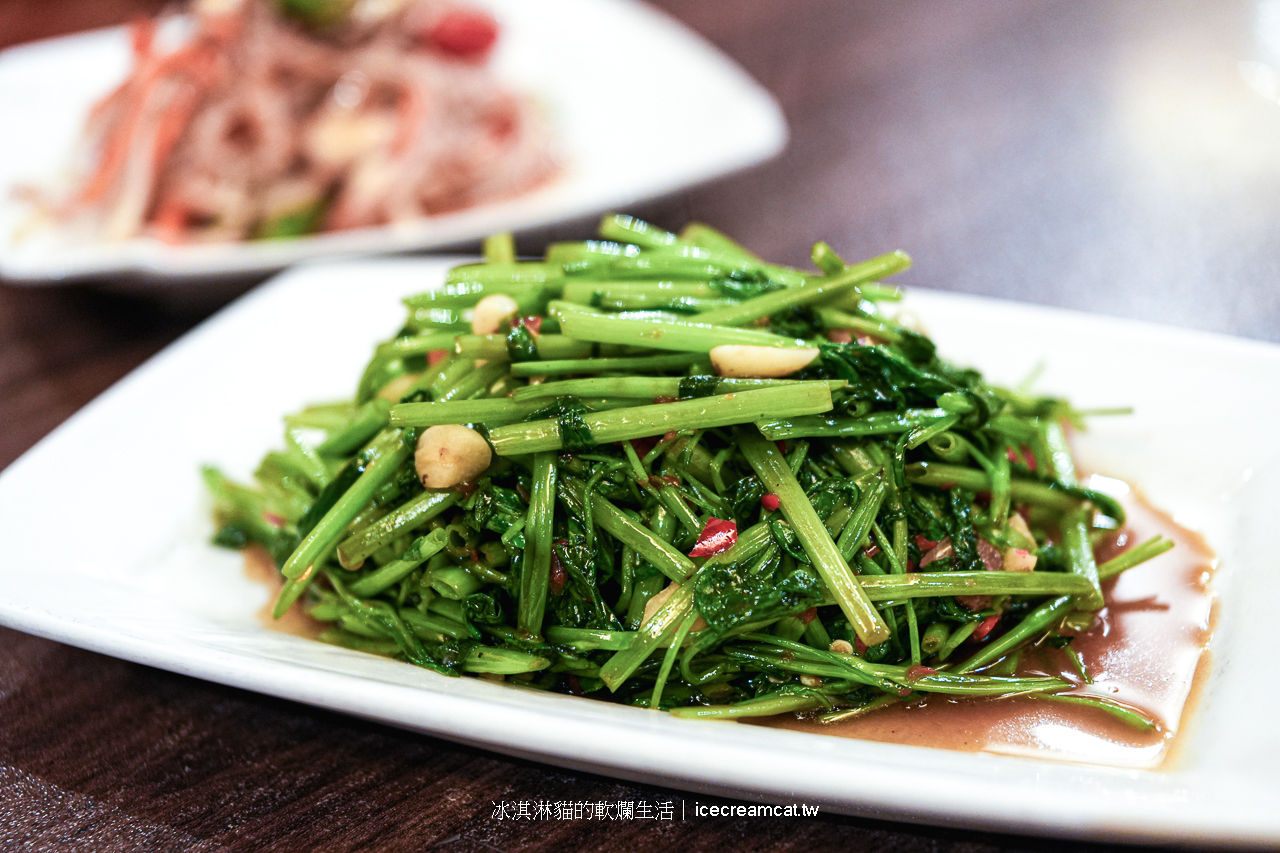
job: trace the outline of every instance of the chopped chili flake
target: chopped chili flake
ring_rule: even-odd
[[[1009,461],[1021,464],[1024,462],[1018,452],[1012,447],[1006,447],[1006,456]]]
[[[656,447],[660,440],[659,436],[649,436],[630,440],[630,444],[639,457],[643,458]]]
[[[513,328],[521,326],[528,330],[534,338],[540,336],[543,319],[541,316],[524,316],[522,317],[514,317],[509,320],[509,325]]]
[[[873,558],[879,554],[881,550],[879,546],[873,543],[865,548],[864,547],[863,554],[869,559]]]
[[[780,440],[775,442],[775,444],[779,452],[785,455],[787,451],[787,442],[784,440]]]
[[[284,527],[286,522],[283,518],[276,514],[271,512],[263,512],[262,516],[263,520],[273,527],[280,528]]]
[[[972,635],[972,639],[977,640],[982,640],[991,632],[1000,619],[1000,614],[993,614],[982,621],[975,630]]]
[[[955,481],[950,481],[938,484],[938,488],[944,490],[949,490],[953,488],[957,485]]]
[[[778,495],[774,493],[768,493],[762,496],[761,501],[763,508],[770,511],[777,511],[780,505],[780,499]]]
[[[915,542],[918,548],[923,552],[927,552],[933,549],[938,544],[937,541],[930,540],[921,534],[917,533],[915,537]]]
[[[660,395],[653,398],[652,402],[656,405],[676,402],[680,398],[671,396]]]
[[[1026,465],[1030,471],[1035,472],[1037,469],[1037,461],[1033,451],[1029,446],[1023,446],[1021,450]]]
[[[813,621],[817,616],[817,608],[814,606],[796,616],[801,622],[807,625]]]
[[[856,655],[862,655],[868,648],[864,642],[859,638],[855,636],[854,641]]]
[[[567,678],[569,693],[580,696],[585,695],[578,678],[574,675],[569,675]]]
[[[551,554],[550,568],[549,591],[553,594],[560,594],[564,589],[568,580],[567,573],[559,557],[559,546],[567,544],[567,540],[559,540],[552,549]]]
[[[908,680],[913,682],[923,677],[937,674],[937,670],[928,666],[918,665],[914,665],[907,668],[906,677]]]
[[[446,349],[431,350],[427,355],[427,362],[428,366],[433,366],[442,361],[450,355],[450,351]]]
[[[737,541],[737,527],[734,521],[711,517],[707,521],[689,556],[694,557],[706,557],[721,553],[732,547]]]
[[[468,498],[476,491],[478,484],[474,482],[461,482],[454,487],[464,499]]]

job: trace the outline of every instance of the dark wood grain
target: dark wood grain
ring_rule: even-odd
[[[1257,33],[1255,3],[1051,1],[1045,0],[815,0],[801,4],[775,0],[665,0],[660,4],[737,60],[779,98],[791,126],[792,142],[781,158],[754,170],[645,205],[637,212],[672,227],[692,217],[711,222],[772,258],[802,264],[811,241],[821,237],[854,258],[901,247],[916,257],[911,282],[1280,342],[1280,106],[1247,87],[1237,65],[1242,60],[1272,61]],[[1081,848],[1077,845],[844,818],[519,822],[494,820],[494,802],[528,800],[693,802],[694,795],[554,769],[154,670],[0,628],[0,848],[35,850],[688,850],[968,851]],[[120,294],[97,283],[57,288],[0,287],[0,468],[7,465],[81,406],[208,314],[223,296],[212,292],[162,300]],[[116,22],[161,7],[153,0],[0,0],[0,46]],[[522,249],[535,252],[550,237],[586,236],[586,224],[574,223],[520,236]],[[0,539],[20,534],[0,524]]]

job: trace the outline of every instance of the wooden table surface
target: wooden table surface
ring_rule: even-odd
[[[692,217],[712,223],[773,259],[800,264],[818,237],[856,258],[902,247],[917,259],[907,283],[1034,302],[1280,342],[1280,76],[1280,21],[1265,2],[977,0],[734,0],[665,0],[660,4],[742,64],[778,98],[792,126],[785,154],[763,167],[644,206],[635,212],[672,228]],[[694,795],[549,768],[135,665],[0,628],[0,848],[36,850],[537,850],[602,849],[959,851],[1078,848],[1076,844],[843,818],[518,822],[494,820],[494,802],[528,800],[673,802],[676,814]],[[6,466],[80,407],[211,312],[226,294],[204,293],[162,300],[116,293],[104,282],[56,287],[0,286],[0,467]],[[154,0],[0,0],[0,46],[122,21],[162,5]],[[521,249],[536,252],[548,237],[588,236],[581,222],[522,237]],[[22,534],[0,524],[0,541]]]

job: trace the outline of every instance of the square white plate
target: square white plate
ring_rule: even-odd
[[[89,107],[127,75],[130,62],[129,37],[121,27],[20,46],[0,53],[0,112],[6,132],[0,134],[0,276],[32,284],[123,272],[150,286],[192,279],[275,270],[309,258],[427,249],[625,207],[754,165],[780,152],[787,139],[786,122],[773,98],[721,52],[664,14],[635,0],[478,0],[491,8],[504,28],[493,62],[500,77],[515,89],[531,93],[549,112],[563,173],[547,186],[512,200],[380,228],[360,229],[288,240],[173,246],[146,237],[112,244],[76,242],[50,228],[30,228],[30,207],[12,195],[14,186],[54,181],[66,168]]]
[[[264,451],[281,443],[281,416],[307,403],[349,396],[374,343],[391,335],[403,319],[398,297],[438,285],[451,261],[398,259],[294,268],[229,307],[93,402],[0,475],[0,623],[130,660],[569,767],[752,799],[823,804],[827,809],[876,817],[1112,840],[1280,844],[1280,729],[1273,723],[1280,682],[1267,676],[1280,583],[1272,543],[1280,506],[1280,455],[1273,437],[1280,418],[1280,347],[1063,311],[939,293],[912,292],[907,305],[921,317],[950,361],[982,367],[996,382],[1015,383],[1040,361],[1048,365],[1038,388],[1067,395],[1082,408],[1133,404],[1132,417],[1097,419],[1083,451],[1087,464],[1133,482],[1186,526],[1201,530],[1220,553],[1220,619],[1213,645],[1213,672],[1176,767],[1165,771],[1125,770],[988,754],[969,754],[671,717],[579,698],[527,692],[470,678],[459,679],[270,631],[254,617],[269,595],[244,577],[240,556],[207,545],[213,531],[197,467],[211,462],[246,480]]]

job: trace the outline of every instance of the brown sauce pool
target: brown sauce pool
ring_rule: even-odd
[[[1119,547],[1099,556],[1103,559],[1160,533],[1175,542],[1175,548],[1103,584],[1107,602],[1095,626],[1072,643],[1095,682],[1070,692],[1107,698],[1135,708],[1159,723],[1155,731],[1143,732],[1096,709],[1020,696],[998,699],[934,696],[910,705],[891,706],[862,717],[830,725],[791,715],[742,721],[749,724],[851,738],[965,751],[978,751],[1147,769],[1158,767],[1169,755],[1174,737],[1187,721],[1189,701],[1207,665],[1213,598],[1209,585],[1217,558],[1200,535],[1181,527],[1134,492],[1120,498],[1128,517]],[[279,621],[270,616],[281,579],[265,549],[245,549],[245,575],[274,593],[256,616],[264,627],[314,640],[327,626],[294,607]],[[1023,655],[1018,674],[1053,674],[1079,684],[1080,678],[1062,651],[1045,647]],[[962,661],[968,652],[963,646],[952,658]]]
[[[300,605],[293,607],[279,620],[272,618],[272,612],[278,592],[283,587],[283,579],[269,553],[262,546],[253,545],[242,550],[245,577],[269,590],[271,594],[268,600],[255,615],[259,623],[265,628],[314,640],[329,626],[309,616]]]
[[[978,751],[1147,769],[1160,766],[1188,715],[1187,708],[1200,674],[1206,671],[1213,602],[1209,584],[1217,557],[1201,536],[1184,528],[1132,492],[1121,499],[1128,516],[1122,548],[1161,534],[1175,542],[1175,548],[1104,583],[1107,604],[1094,627],[1072,643],[1095,682],[1070,693],[1103,697],[1134,708],[1159,723],[1154,731],[1143,732],[1096,709],[1024,696],[998,699],[933,696],[908,706],[892,706],[831,726],[793,716],[747,721],[752,724],[852,738],[966,751]],[[1018,674],[1053,674],[1081,682],[1065,653],[1044,646],[1023,656]],[[964,648],[953,659],[964,660]]]

